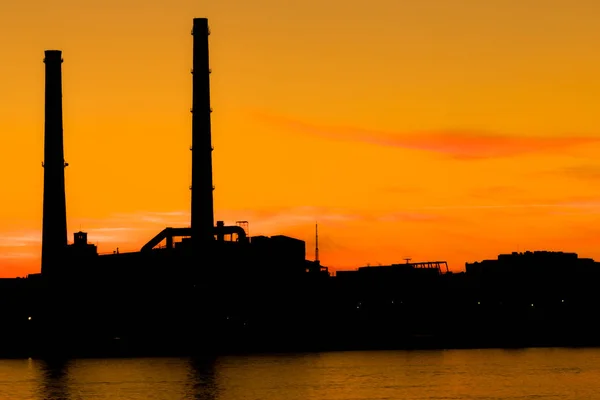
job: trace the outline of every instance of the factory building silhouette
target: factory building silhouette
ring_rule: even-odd
[[[211,123],[209,50],[208,45],[209,30],[207,19],[194,19],[193,33],[193,61],[192,148],[191,227],[167,227],[143,246],[139,252],[98,255],[94,245],[87,243],[87,232],[75,232],[73,244],[67,245],[64,167],[65,167],[63,146],[61,73],[62,53],[57,50],[46,50],[46,116],[44,176],[44,213],[42,249],[42,275],[47,277],[58,276],[65,278],[82,273],[82,268],[101,273],[97,268],[123,264],[123,272],[138,260],[145,264],[161,257],[170,257],[177,253],[184,253],[188,261],[197,265],[197,269],[203,268],[202,260],[210,260],[210,255],[222,259],[240,253],[246,258],[255,253],[265,260],[264,254],[280,248],[291,251],[278,252],[280,258],[290,254],[291,260],[279,259],[284,263],[289,261],[301,271],[305,260],[304,241],[282,236],[256,238],[251,245],[243,226],[227,226],[221,221],[214,222],[214,207],[213,203]]]
[[[451,273],[445,261],[409,262],[384,266],[366,266],[332,276],[319,259],[318,232],[315,226],[315,260],[307,260],[305,241],[282,235],[250,237],[245,220],[229,226],[214,220],[210,88],[209,35],[208,19],[193,19],[191,222],[189,227],[165,227],[137,251],[100,255],[85,232],[75,232],[71,245],[67,241],[66,211],[62,111],[62,51],[45,51],[45,79],[44,182],[41,274],[31,274],[26,278],[0,279],[1,320],[5,328],[0,333],[0,357],[161,355],[258,351],[307,351],[368,349],[562,345],[600,345],[600,332],[591,316],[600,309],[600,297],[595,290],[600,282],[600,264],[572,253],[541,252],[500,255],[498,259],[466,264],[466,272]]]
[[[303,297],[300,287],[307,284],[306,280],[329,278],[328,269],[306,261],[305,241],[283,235],[250,237],[242,224],[228,226],[222,221],[214,221],[210,91],[209,34],[208,19],[198,18],[193,20],[192,119],[192,148],[191,222],[189,227],[166,227],[141,247],[140,251],[99,255],[95,245],[88,243],[86,232],[75,232],[72,244],[67,244],[66,212],[62,115],[62,52],[48,49],[45,53],[46,79],[46,112],[44,170],[44,205],[41,274],[33,274],[28,277],[37,291],[34,297],[45,299],[43,303],[30,305],[29,327],[36,327],[32,341],[42,353],[51,349],[68,352],[75,349],[111,346],[144,349],[176,348],[180,344],[189,349],[192,341],[215,344],[220,334],[219,326],[225,324],[228,330],[246,327],[249,319],[271,323],[269,315],[282,315],[275,325],[281,328],[298,320],[296,311]]]
[[[176,237],[187,239],[177,243],[177,250],[187,248],[194,257],[205,257],[215,251],[228,236],[241,247],[249,243],[245,230],[240,226],[225,226],[221,220],[214,224],[213,186],[211,129],[210,78],[208,39],[210,33],[207,19],[194,19],[193,33],[193,61],[192,148],[191,223],[191,227],[166,228],[142,247],[140,253],[148,253],[154,250],[161,242],[166,241],[165,250],[173,250]],[[61,65],[63,61],[61,50],[48,50],[44,61],[46,65],[46,116],[44,176],[44,213],[42,249],[42,274],[48,276],[68,271],[62,266],[73,255],[77,256],[90,255],[94,248],[87,243],[87,234],[83,232],[75,233],[74,242],[67,248],[66,210],[64,168],[68,165],[64,161],[62,115],[62,88]],[[126,258],[128,262],[134,257],[131,253],[98,257],[109,259]],[[276,243],[285,243],[285,237],[281,236],[274,239]]]

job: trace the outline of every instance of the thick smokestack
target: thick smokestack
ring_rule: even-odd
[[[45,124],[44,147],[44,164],[43,224],[42,241],[42,274],[48,275],[56,271],[62,263],[64,251],[67,245],[66,206],[64,169],[67,165],[64,161],[63,135],[62,96],[62,78],[61,74],[62,54],[59,50],[46,50],[44,59],[45,67]]]
[[[197,245],[214,240],[214,222],[212,168],[211,119],[210,94],[210,76],[208,39],[209,33],[208,20],[204,18],[194,18],[193,23],[193,90],[192,113],[192,178],[191,211],[191,222],[192,238]]]

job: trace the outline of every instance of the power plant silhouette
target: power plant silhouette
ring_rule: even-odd
[[[249,243],[245,230],[240,226],[225,226],[220,220],[215,227],[213,202],[211,125],[209,52],[208,45],[209,29],[207,19],[194,19],[193,34],[194,38],[193,53],[192,157],[191,216],[191,227],[181,228],[166,228],[141,248],[141,252],[148,253],[162,242],[166,240],[166,250],[173,250],[175,237],[182,237],[188,239],[178,243],[183,247],[188,246],[195,257],[205,256],[216,248],[215,237],[218,242],[223,242],[226,235],[237,235],[235,242],[241,246]],[[44,201],[42,255],[42,275],[50,276],[68,272],[64,267],[65,262],[73,252],[79,256],[92,254],[96,248],[87,244],[87,235],[83,232],[76,232],[73,245],[67,246],[66,208],[64,168],[69,164],[64,162],[62,112],[62,79],[61,75],[62,53],[57,50],[47,50],[45,54],[46,74],[46,108],[44,178]],[[102,258],[114,259],[118,257],[98,256]]]
[[[99,255],[95,245],[88,243],[86,232],[75,232],[73,244],[68,244],[65,190],[63,136],[61,50],[46,50],[44,59],[46,71],[42,256],[41,273],[22,278],[0,280],[0,301],[5,306],[0,314],[0,357],[41,357],[203,354],[210,353],[419,348],[498,347],[600,345],[600,331],[591,315],[600,309],[600,296],[596,290],[600,277],[600,266],[592,260],[578,258],[576,254],[555,252],[514,253],[491,260],[466,265],[466,272],[452,274],[444,261],[405,263],[340,271],[334,276],[319,262],[317,226],[315,260],[307,260],[305,241],[283,235],[250,237],[243,221],[230,227],[214,219],[210,92],[209,27],[207,18],[193,19],[193,63],[191,227],[166,227],[136,252]]]

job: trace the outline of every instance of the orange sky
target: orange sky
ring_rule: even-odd
[[[2,174],[0,220],[0,276],[23,276],[40,270],[44,96],[44,49],[63,50],[64,126],[69,240],[81,227],[103,252],[136,250],[166,226],[189,226],[190,179],[192,18],[208,16],[212,32],[211,43],[215,203],[216,218],[227,221],[249,220],[251,235],[287,234],[307,240],[307,258],[313,258],[314,222],[319,221],[321,262],[339,269],[404,261],[405,256],[417,261],[446,259],[453,270],[463,270],[464,262],[496,257],[497,253],[540,249],[574,251],[600,260],[600,126],[597,107],[600,102],[599,2],[592,0],[409,0],[291,0],[216,0],[201,3],[190,0],[106,0],[102,2],[68,0],[9,2],[0,6],[0,170]]]

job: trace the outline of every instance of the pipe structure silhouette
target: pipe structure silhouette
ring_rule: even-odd
[[[43,275],[49,275],[57,271],[62,261],[67,244],[66,200],[65,195],[65,184],[64,169],[67,165],[64,160],[63,134],[62,95],[62,52],[58,50],[46,50],[44,59],[45,67],[45,124],[44,147],[44,182],[43,205],[42,250],[42,264],[41,269]]]
[[[208,38],[209,34],[208,19],[204,18],[194,18],[193,23],[193,72],[192,129],[192,167],[191,222],[192,239],[196,248],[206,243],[214,241],[214,216],[212,170],[211,116],[210,95],[210,75]]]

